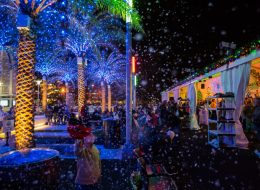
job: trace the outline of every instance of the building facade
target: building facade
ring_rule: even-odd
[[[15,92],[16,70],[14,66],[15,64],[15,62],[13,58],[4,48],[0,48],[0,104],[6,112],[9,108],[15,105]]]

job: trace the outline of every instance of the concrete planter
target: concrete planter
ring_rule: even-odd
[[[0,189],[58,189],[60,168],[59,164],[60,162],[59,156],[59,152],[55,150],[49,149],[38,148],[29,149],[16,151],[12,151],[4,154],[0,156]]]

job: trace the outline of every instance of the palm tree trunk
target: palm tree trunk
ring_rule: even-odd
[[[69,85],[66,81],[65,86],[66,90],[65,88],[66,98],[66,104],[68,107],[70,111],[71,104],[70,106],[70,102],[69,89]]]
[[[85,100],[85,92],[84,75],[84,66],[82,57],[77,57],[78,71],[78,111],[79,115],[80,115],[82,107],[84,106]]]
[[[101,91],[102,95],[101,93],[102,99],[102,103],[101,101],[102,108],[101,106],[102,109],[102,113],[105,112],[106,106],[106,98],[105,97],[106,93],[105,86],[104,82],[101,82]]]
[[[112,86],[108,85],[108,110],[109,112],[112,111],[111,109],[112,105],[111,107],[112,104],[112,100],[111,91],[111,87]]]
[[[47,106],[47,90],[48,86],[46,78],[46,76],[43,76],[42,81],[42,104],[43,112],[46,112]]]
[[[19,38],[18,61],[18,68],[16,88],[16,101],[15,118],[15,122],[16,148],[18,149],[29,148],[34,146],[33,132],[34,132],[34,76],[35,56],[35,52],[36,50],[35,46],[35,42],[30,35],[28,28],[20,28],[19,31],[20,40]]]

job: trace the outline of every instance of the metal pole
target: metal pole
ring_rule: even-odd
[[[133,110],[136,110],[136,104],[137,106],[136,97],[136,74],[133,74],[132,80],[133,82],[132,81],[133,85],[132,84],[133,88],[133,93],[132,91],[133,95]]]
[[[131,107],[132,101],[131,96],[132,98],[131,85],[132,81],[131,80],[131,55],[132,43],[131,24],[131,17],[130,13],[127,13],[126,24],[126,146],[130,146],[131,142],[131,136],[132,118],[132,113]],[[132,5],[132,0],[127,0],[128,3],[131,7]]]
[[[40,100],[40,84],[38,82],[38,103],[37,101],[38,111],[39,109],[39,108],[40,104],[39,106]]]

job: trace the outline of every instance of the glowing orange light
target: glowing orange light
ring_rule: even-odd
[[[254,59],[252,62],[253,66],[255,64],[259,64],[260,62],[260,58],[256,58],[258,59]]]
[[[135,63],[136,65],[136,60],[134,56],[132,56],[132,73],[135,73],[136,71],[136,66]]]

